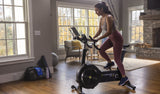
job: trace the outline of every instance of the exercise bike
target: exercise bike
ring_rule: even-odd
[[[81,67],[80,68],[77,72],[76,76],[76,80],[78,84],[78,86],[77,87],[73,85],[71,86],[72,90],[74,90],[78,92],[78,94],[84,94],[82,90],[82,88],[91,89],[92,89],[98,85],[98,83],[105,82],[115,81],[119,81],[122,77],[120,72],[118,68],[116,69],[118,70],[112,70],[110,67],[110,70],[104,71],[100,71],[95,65],[91,64],[87,64],[85,63],[85,59],[88,48],[92,48],[92,46],[88,44],[89,41],[93,42],[94,47],[98,50],[100,50],[96,45],[96,43],[97,41],[91,38],[93,37],[89,36],[90,39],[88,39],[85,35],[85,34],[80,35],[76,29],[75,27],[71,27],[71,32],[74,37],[74,39],[76,39],[80,41],[84,44],[84,47],[82,55]],[[128,81],[123,85],[132,90],[135,90],[136,88],[135,86],[130,83],[130,81]],[[125,55],[126,51],[125,49],[130,46],[128,45],[124,45],[123,47],[121,60],[122,60],[122,62]]]

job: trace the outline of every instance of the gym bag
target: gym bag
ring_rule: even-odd
[[[45,74],[42,68],[35,66],[31,66],[33,67],[28,67],[25,72],[24,77],[25,80],[29,80],[32,81],[40,79],[45,78]]]

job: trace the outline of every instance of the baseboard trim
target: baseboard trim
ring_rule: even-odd
[[[20,72],[11,73],[5,74],[0,75],[0,84],[9,82],[21,80],[24,74],[24,71],[20,71]],[[54,73],[53,67],[51,65],[49,68],[51,73]]]
[[[0,84],[3,83],[12,82],[10,81],[15,81],[19,80],[23,77],[24,71],[19,72],[11,73],[0,75]]]

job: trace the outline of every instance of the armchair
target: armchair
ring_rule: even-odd
[[[67,58],[70,57],[79,57],[79,61],[80,63],[81,52],[82,54],[82,49],[81,45],[79,41],[78,42],[77,42],[74,40],[66,40],[68,41],[64,41],[65,51],[66,52],[65,63],[66,63]],[[80,45],[75,45],[76,42],[77,44],[79,42]]]

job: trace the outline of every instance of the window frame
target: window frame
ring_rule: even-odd
[[[59,18],[58,13],[58,7],[72,8],[73,10],[73,15],[72,13],[73,19],[73,26],[78,27],[86,27],[87,28],[87,32],[86,32],[88,36],[89,30],[89,26],[90,28],[89,21],[89,10],[94,10],[94,9],[93,5],[80,4],[76,3],[72,3],[64,2],[56,1],[56,8],[57,16],[56,14],[57,18],[57,49],[60,50],[64,49],[64,48],[62,45],[60,48],[59,41],[59,31],[58,33],[59,29],[58,16]],[[75,9],[84,9],[88,11],[86,14],[87,18],[86,16],[87,21],[87,25],[75,25],[74,10]],[[96,26],[94,27],[99,27],[100,26]],[[66,26],[70,26],[72,25],[68,25]],[[95,26],[91,26],[93,27]],[[99,21],[99,18],[98,19]]]
[[[30,62],[34,61],[34,57],[33,44],[33,27],[32,23],[33,25],[32,20],[32,0],[24,0],[23,4],[24,6],[23,5],[24,11],[24,20],[23,22],[19,21],[21,22],[17,21],[19,22],[15,21],[11,21],[12,24],[13,22],[13,24],[17,22],[18,23],[24,23],[25,27],[25,34],[26,50],[26,54],[9,56],[0,57],[0,65],[5,65],[16,64],[21,63]],[[8,21],[9,22],[5,21],[0,21],[0,23],[11,23]]]
[[[131,24],[132,20],[132,13],[131,12],[135,10],[135,11],[138,10],[144,10],[144,6],[142,5],[140,5],[138,6],[129,7],[128,10],[128,16],[129,14],[128,20],[129,18],[128,23],[128,32],[129,30],[128,38],[128,40],[129,38],[128,43],[132,43],[130,44],[134,43],[136,42],[131,42],[131,36],[132,38],[131,34],[132,36],[131,32],[132,33],[131,27],[132,29],[132,22]]]

